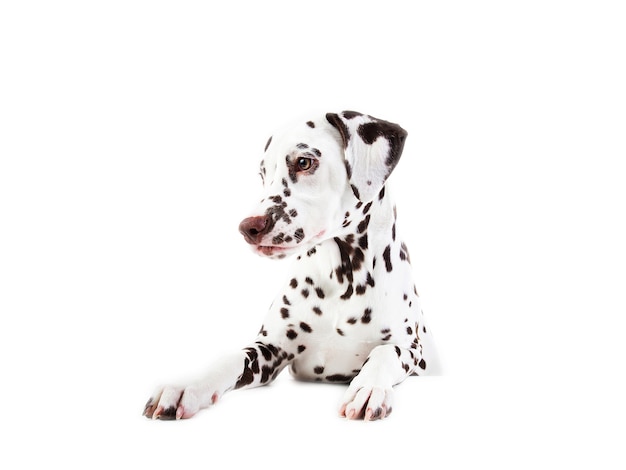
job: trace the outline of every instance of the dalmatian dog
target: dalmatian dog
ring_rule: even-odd
[[[277,259],[295,255],[293,268],[270,308],[256,339],[242,350],[215,362],[198,381],[178,386],[159,387],[146,404],[144,414],[148,418],[167,420],[193,417],[199,410],[216,403],[225,392],[269,384],[287,365],[295,378],[310,381],[349,384],[339,410],[340,416],[350,419],[376,420],[387,417],[392,411],[392,388],[409,376],[433,374],[438,363],[429,331],[425,323],[417,290],[412,278],[409,252],[397,233],[396,209],[385,184],[400,158],[407,134],[399,125],[353,111],[329,113],[308,121],[302,120],[269,138],[260,168],[265,194],[251,215],[241,222],[239,229],[245,240],[259,256]]]

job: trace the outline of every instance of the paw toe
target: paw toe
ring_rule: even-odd
[[[375,387],[363,387],[354,392],[348,391],[343,404],[340,409],[340,416],[344,416],[348,419],[362,419],[365,421],[371,421],[383,419],[391,413],[391,400],[392,390]]]
[[[156,416],[158,419],[165,420],[172,420],[176,419],[176,412],[177,408],[173,406],[164,409],[164,410]]]

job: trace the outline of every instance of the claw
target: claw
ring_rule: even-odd
[[[152,417],[153,420],[159,419],[160,416],[164,410],[165,409],[161,406],[158,406],[155,410],[151,417]]]
[[[153,415],[155,410],[154,405],[154,401],[151,397],[146,404],[142,415],[150,419]]]

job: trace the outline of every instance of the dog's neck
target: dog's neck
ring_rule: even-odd
[[[363,295],[369,288],[374,287],[374,274],[376,270],[384,269],[389,260],[390,245],[388,240],[396,240],[396,229],[395,225],[396,215],[395,205],[384,186],[375,199],[369,202],[361,202],[355,199],[350,210],[346,211],[341,228],[334,237],[323,242],[312,249],[307,254],[297,257],[303,259],[315,257],[322,276],[338,286],[342,291],[341,297],[346,300],[354,295]],[[329,263],[320,263],[320,257],[325,257]]]

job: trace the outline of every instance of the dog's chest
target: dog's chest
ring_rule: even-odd
[[[275,300],[265,321],[262,333],[269,340],[294,356],[291,369],[293,374],[300,379],[342,382],[347,381],[358,372],[372,349],[379,345],[389,343],[410,345],[414,338],[417,325],[420,311],[416,296],[412,295],[412,283],[410,276],[390,277],[381,263],[378,267],[365,267],[357,272],[352,273],[351,280],[337,275],[338,259],[331,259],[328,263],[318,247],[318,252],[307,259],[300,260],[287,284]],[[369,278],[377,281],[368,283]]]

